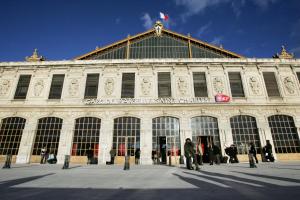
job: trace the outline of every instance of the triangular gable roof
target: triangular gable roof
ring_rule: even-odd
[[[94,56],[111,50],[115,48],[119,48],[121,46],[126,46],[142,38],[145,38],[150,35],[152,36],[156,33],[154,29],[150,29],[150,30],[144,32],[133,36],[129,36],[126,38],[122,40],[118,41],[114,43],[95,50],[80,56],[76,57],[75,60],[88,60],[93,59]],[[196,45],[198,46],[217,53],[224,56],[224,57],[235,58],[244,58],[244,57],[240,55],[224,49],[202,41],[191,37],[190,36],[186,36],[163,28],[162,31],[161,29],[162,34],[166,34],[175,38],[178,39],[188,42],[190,44]]]

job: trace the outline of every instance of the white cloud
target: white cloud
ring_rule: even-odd
[[[244,7],[246,3],[251,2],[258,7],[263,10],[266,10],[269,6],[271,4],[278,2],[278,0],[247,0],[249,1],[243,0],[174,0],[176,5],[178,6],[182,6],[186,9],[182,15],[183,22],[184,21],[185,21],[187,17],[204,12],[206,8],[219,5],[222,4],[230,3],[233,11],[238,18],[240,16],[242,12],[242,8]]]
[[[202,36],[205,32],[206,33],[212,24],[211,20],[210,22],[209,22],[198,29],[197,34],[198,37]]]
[[[145,13],[141,18],[142,22],[143,20],[143,25],[145,29],[151,29],[153,27],[154,21],[148,13]]]
[[[220,45],[221,45],[222,40],[223,42],[223,37],[221,36],[217,37],[214,37],[214,38],[210,43],[217,46]]]

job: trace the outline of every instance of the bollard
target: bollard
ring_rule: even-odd
[[[169,159],[169,166],[172,166],[172,159],[170,154]]]
[[[64,164],[62,169],[69,169],[70,155],[65,155],[65,157]]]
[[[11,163],[12,155],[11,154],[7,154],[5,163],[3,167],[3,169],[7,169],[11,168]]]
[[[130,156],[125,156],[125,159],[124,170],[130,170],[130,161],[129,163],[130,159]]]

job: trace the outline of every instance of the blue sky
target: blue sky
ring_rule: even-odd
[[[68,60],[93,50],[98,46],[103,46],[125,38],[128,34],[133,35],[143,32],[151,27],[154,22],[158,19],[160,11],[168,14],[170,19],[165,25],[170,30],[184,34],[190,33],[192,37],[217,45],[221,44],[226,49],[247,57],[268,58],[280,51],[281,45],[285,45],[287,50],[295,53],[296,57],[300,58],[300,0],[169,0],[165,1],[153,0],[134,0],[130,1],[118,0],[47,0],[0,0],[0,61],[23,61],[25,56],[30,56],[34,48],[38,48],[40,54],[44,56],[49,60]]]

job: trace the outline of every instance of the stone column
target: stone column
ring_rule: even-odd
[[[224,117],[220,117],[218,120],[219,133],[221,149],[222,155],[225,155],[225,148],[231,146],[229,145],[233,144],[233,137],[231,128],[230,123],[229,116],[223,116]]]
[[[190,120],[185,113],[181,114],[183,115],[180,119],[180,135],[181,151],[181,155],[184,155],[184,146],[186,138],[190,138],[192,141],[192,132],[190,122]],[[193,142],[195,142],[194,140]]]
[[[141,132],[140,139],[140,146],[141,152],[140,163],[144,165],[151,165],[152,163],[152,120],[150,117],[146,117],[141,119],[141,127],[140,134]]]
[[[65,119],[64,118],[62,128],[61,130],[59,143],[57,157],[57,162],[58,164],[62,164],[64,163],[65,155],[71,155],[72,144],[74,132],[75,123],[75,119],[73,117],[69,117]]]
[[[38,120],[39,119],[33,118],[30,116],[31,117],[27,117],[25,126],[23,132],[19,148],[18,154],[16,159],[16,163],[18,164],[22,164],[29,163],[34,142],[36,131]]]
[[[98,157],[98,164],[106,164],[106,161],[110,161],[110,151],[112,147],[113,137],[113,119],[109,114],[105,114],[105,116],[102,120],[101,123],[101,127],[99,141],[100,147]]]

